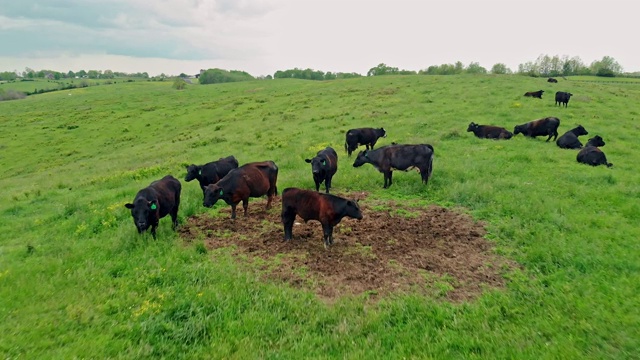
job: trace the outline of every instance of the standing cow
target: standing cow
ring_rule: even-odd
[[[345,151],[347,151],[349,157],[360,145],[365,145],[367,150],[369,149],[373,149],[377,141],[381,137],[386,138],[387,134],[384,128],[375,129],[373,128],[359,128],[348,130],[346,134],[345,147]]]
[[[316,186],[316,191],[319,191],[320,184],[325,181],[326,193],[330,192],[332,178],[337,171],[338,156],[335,150],[329,146],[324,149],[319,151],[315,157],[311,159],[305,159],[306,162],[311,164],[313,178]]]
[[[485,125],[479,125],[471,122],[468,127],[467,132],[473,132],[477,138],[496,139],[509,139],[514,135],[504,128],[495,126]]]
[[[238,167],[238,160],[233,156],[229,156],[224,158],[220,158],[219,160],[207,163],[203,165],[197,165],[193,164],[186,166],[187,173],[184,181],[189,182],[197,178],[204,195],[204,189],[207,185],[214,184],[229,173],[229,171]]]
[[[208,207],[212,207],[220,199],[224,200],[232,209],[231,219],[236,219],[236,206],[242,200],[245,218],[247,215],[249,197],[260,197],[266,194],[268,198],[266,209],[270,208],[274,194],[277,195],[277,189],[276,185],[278,172],[278,168],[273,161],[258,162],[249,163],[231,171],[217,183],[206,186],[203,206]]]
[[[325,248],[333,244],[333,228],[346,216],[360,220],[364,217],[356,201],[350,200],[330,194],[326,194],[295,188],[286,188],[282,194],[282,208],[281,217],[284,228],[284,240],[287,241],[291,240],[293,236],[292,231],[296,215],[300,216],[305,222],[312,220],[317,220],[322,224],[324,245]]]
[[[578,162],[590,165],[592,166],[605,165],[610,168],[613,164],[608,162],[604,153],[598,148],[605,145],[605,143],[602,138],[598,135],[588,140],[585,146],[578,154],[576,158]]]
[[[353,165],[355,167],[360,167],[366,163],[370,163],[384,175],[384,189],[392,185],[392,174],[393,170],[401,170],[405,171],[412,168],[418,168],[421,175],[422,181],[425,185],[427,184],[432,172],[432,165],[434,150],[432,146],[427,144],[420,144],[416,145],[390,145],[374,150],[364,150],[359,153]]]
[[[520,125],[514,126],[514,135],[521,133],[525,136],[534,138],[538,136],[543,136],[548,135],[547,143],[553,135],[554,139],[554,142],[557,138],[558,134],[557,130],[561,121],[557,118],[553,117],[548,117],[542,119],[536,120]]]
[[[161,179],[153,182],[147,187],[140,190],[135,197],[133,203],[126,203],[124,206],[130,210],[136,227],[140,234],[144,232],[150,227],[153,238],[156,239],[156,229],[159,223],[159,219],[164,217],[169,214],[172,219],[172,228],[175,230],[177,226],[177,216],[180,202],[181,182],[169,174]]]
[[[544,90],[538,90],[540,91],[531,92],[527,92],[523,95],[526,97],[532,97],[541,99],[542,96],[544,92]]]
[[[555,95],[555,105],[562,106],[563,103],[566,109],[567,105],[568,107],[568,103],[570,99],[570,98],[573,94],[566,92],[562,92],[558,91]]]
[[[588,135],[587,131],[581,124],[577,127],[568,131],[557,139],[556,143],[560,148],[567,149],[578,149],[582,148],[582,144],[579,140],[578,137],[582,135]]]

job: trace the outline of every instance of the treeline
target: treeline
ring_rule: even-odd
[[[276,71],[273,77],[276,78],[291,78],[309,80],[328,80],[343,79],[350,78],[361,77],[362,75],[355,73],[346,73],[338,72],[338,73],[318,71],[319,70],[293,68],[295,69],[283,70],[285,71],[280,70]]]
[[[244,71],[233,70],[229,71],[221,69],[216,68],[214,69],[209,69],[203,72],[201,72],[198,78],[200,84],[210,84],[232,82],[255,80],[253,76],[248,73]]]
[[[55,80],[79,78],[100,79],[110,79],[126,77],[129,78],[141,78],[146,79],[150,77],[147,72],[128,73],[122,72],[115,72],[111,70],[80,70],[76,72],[70,70],[67,72],[60,72],[52,70],[39,70],[37,71],[27,67],[24,72],[0,72],[0,81],[8,81],[15,80],[19,77],[26,79],[46,79]]]
[[[613,58],[605,55],[601,60],[595,60],[588,66],[577,56],[570,58],[566,55],[562,57],[556,55],[552,57],[548,55],[541,55],[534,61],[518,65],[518,74],[532,76],[559,76],[582,75],[591,75],[607,77],[621,76],[624,75],[622,66]]]

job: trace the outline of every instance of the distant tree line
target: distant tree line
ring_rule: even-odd
[[[535,61],[519,64],[517,73],[521,75],[534,76],[534,77],[541,76],[545,77],[550,76],[590,75],[609,77],[619,76],[624,75],[622,66],[613,58],[609,56],[605,56],[600,60],[595,60],[588,67],[579,57],[575,56],[570,58],[566,55],[562,57],[556,55],[552,57],[548,55],[540,55]]]
[[[255,80],[253,76],[248,73],[244,71],[233,70],[229,71],[221,69],[216,68],[214,69],[209,69],[205,71],[199,75],[199,84],[210,84],[232,82],[244,81]]]
[[[315,70],[309,68],[305,69],[293,68],[295,69],[284,70],[280,70],[276,71],[273,77],[276,78],[291,78],[309,80],[325,80],[344,79],[348,78],[361,77],[362,75],[355,73],[344,73],[340,72],[336,73],[330,72],[326,72]]]
[[[66,73],[52,70],[47,70],[45,69],[37,71],[28,67],[23,72],[0,72],[0,80],[8,81],[17,79],[19,77],[26,79],[46,79],[55,80],[79,78],[100,79],[112,79],[121,77],[134,78],[141,78],[146,79],[150,77],[147,72],[130,73],[120,72],[115,72],[111,70],[80,70],[76,72],[70,70]]]

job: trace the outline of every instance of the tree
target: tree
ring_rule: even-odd
[[[111,70],[105,70],[102,75],[101,78],[112,79],[115,77],[113,71]]]
[[[486,74],[487,72],[486,68],[482,67],[478,62],[472,62],[467,66],[466,71],[466,73],[473,74]]]
[[[91,79],[97,79],[99,76],[99,72],[96,70],[90,70],[87,72],[87,76]]]
[[[597,76],[613,77],[622,73],[623,69],[621,65],[613,58],[608,56],[604,56],[601,61],[594,61],[590,66],[591,73]]]
[[[67,77],[70,78],[75,78],[76,75],[75,74],[73,71],[69,70],[67,74]]]
[[[372,68],[367,72],[367,76],[375,76],[384,75],[397,74],[398,72],[398,68],[396,67],[390,67],[383,63],[380,63],[380,64],[373,68]]]
[[[501,63],[497,63],[492,66],[491,71],[492,74],[511,74],[512,72],[505,64]]]
[[[82,78],[83,77],[87,76],[87,72],[85,70],[81,70],[77,72],[76,75]]]

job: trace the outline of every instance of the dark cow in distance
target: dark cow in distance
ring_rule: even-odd
[[[557,130],[561,121],[557,118],[553,117],[548,117],[542,119],[536,120],[520,125],[516,125],[514,129],[514,135],[521,133],[525,136],[534,138],[538,136],[548,136],[547,142],[551,139],[552,135],[556,141],[558,134]]]
[[[496,139],[509,139],[514,135],[504,128],[495,126],[487,125],[479,125],[471,122],[468,127],[467,132],[473,132],[477,138]]]
[[[140,234],[144,232],[150,227],[153,238],[156,239],[156,229],[159,223],[159,220],[169,214],[172,219],[172,228],[175,230],[177,226],[177,216],[180,202],[181,182],[169,174],[161,179],[153,182],[147,187],[140,190],[135,197],[133,203],[126,203],[124,206],[130,210],[136,227]]]
[[[203,165],[197,165],[193,164],[186,166],[187,173],[184,181],[189,182],[197,178],[204,195],[204,189],[207,185],[214,184],[229,173],[229,171],[238,167],[238,160],[233,156],[229,156],[224,158],[220,158],[219,160],[207,163]]]
[[[548,78],[547,82],[552,83],[558,83],[557,79],[553,78],[549,77],[551,78]]]
[[[555,95],[555,105],[563,106],[561,105],[564,104],[565,108],[568,106],[568,101],[569,103],[570,98],[573,94],[566,92],[562,92],[558,91]]]
[[[231,219],[236,219],[236,206],[242,200],[245,218],[247,215],[249,197],[260,197],[266,194],[268,198],[266,209],[270,208],[274,194],[277,195],[277,189],[276,185],[278,172],[278,168],[273,161],[258,162],[248,163],[236,169],[231,170],[228,174],[215,184],[211,184],[205,187],[205,194],[203,204],[206,207],[212,207],[220,199],[224,200],[232,209]]]
[[[531,92],[527,92],[523,95],[526,97],[532,97],[541,99],[543,94],[544,90],[538,90],[540,91]]]
[[[346,134],[345,147],[345,151],[347,151],[349,157],[360,145],[365,145],[367,150],[369,149],[373,149],[377,141],[381,137],[386,138],[387,134],[384,128],[374,129],[376,128],[359,128],[348,130]]]
[[[582,125],[578,125],[577,127],[568,131],[557,139],[556,143],[560,148],[567,149],[578,149],[582,148],[583,144],[579,141],[578,137],[582,135],[588,135],[587,131]]]
[[[580,150],[576,158],[579,163],[587,164],[592,166],[605,165],[610,168],[613,164],[608,162],[604,153],[598,148],[605,145],[605,143],[602,138],[598,134],[596,136],[588,140],[588,141],[584,148]]]
[[[330,192],[332,178],[337,171],[338,156],[335,150],[329,146],[324,149],[319,151],[315,157],[311,159],[305,159],[306,162],[311,164],[313,178],[316,186],[316,191],[319,191],[320,184],[325,181],[326,193]]]
[[[324,194],[312,191],[295,188],[286,188],[282,194],[282,208],[281,217],[284,228],[284,240],[287,241],[291,240],[293,236],[292,231],[296,215],[300,216],[306,223],[310,220],[316,220],[321,223],[323,230],[324,247],[326,248],[333,244],[333,229],[345,216],[360,220],[364,217],[356,201],[347,199],[329,194]]]
[[[432,172],[432,165],[434,150],[432,146],[427,144],[419,144],[415,145],[390,145],[374,150],[364,150],[359,153],[353,165],[355,167],[359,167],[369,162],[384,175],[384,189],[392,185],[392,174],[393,170],[401,170],[405,171],[417,167],[421,175],[422,181],[425,185],[427,184]]]

